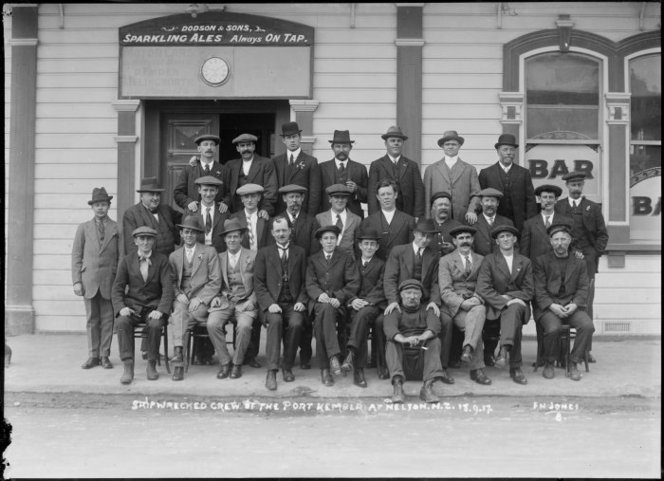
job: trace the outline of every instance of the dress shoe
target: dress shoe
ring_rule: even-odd
[[[304,370],[308,370],[311,369],[311,363],[307,361],[301,361],[300,364],[300,369]]]
[[[244,362],[244,364],[249,366],[253,368],[260,368],[263,366],[257,360],[256,358],[249,360]]]
[[[354,370],[354,384],[359,387],[363,388],[367,388],[367,383],[365,378],[363,369],[362,368],[358,368]]]
[[[505,366],[507,362],[507,350],[505,347],[501,347],[498,354],[495,358],[494,361],[494,365],[501,368]]]
[[[295,376],[290,368],[283,368],[282,370],[283,378],[284,382],[292,382],[295,380]]]
[[[378,378],[382,380],[389,379],[390,375],[389,376],[389,371],[384,367],[383,367],[378,370]]]
[[[146,372],[147,372],[147,379],[150,380],[156,380],[159,378],[159,374],[156,369],[156,361],[152,361],[148,360]]]
[[[240,365],[233,364],[230,376],[231,379],[236,379],[241,377],[242,375],[242,366]]]
[[[442,382],[446,384],[450,384],[450,385],[455,383],[455,379],[450,375],[449,375],[447,371],[444,367],[442,370],[442,375],[440,376],[439,377]]]
[[[178,367],[174,367],[172,378],[173,381],[180,381],[184,379],[184,367],[180,366],[176,366]]]
[[[229,377],[231,369],[231,364],[224,364],[223,366],[222,364],[217,374],[217,379],[224,379],[228,377]]]
[[[486,353],[484,356],[484,362],[487,367],[491,367],[495,366],[495,360],[494,356],[490,353]]]
[[[277,389],[276,370],[269,370],[268,369],[266,378],[265,385],[267,389],[273,391]]]
[[[547,362],[544,367],[543,372],[543,377],[547,379],[552,379],[555,377],[555,373],[553,364]]]
[[[339,361],[336,355],[330,357],[329,361],[330,367],[331,373],[337,376],[341,374],[341,365],[340,367]]]
[[[321,372],[321,379],[322,383],[326,386],[333,386],[334,384],[334,380],[331,374],[329,369],[322,369]]]
[[[400,376],[396,376],[393,382],[393,387],[392,404],[403,404],[405,401],[405,394],[403,390],[403,382]]]
[[[527,380],[520,368],[513,368],[511,369],[510,370],[510,376],[513,380],[515,382],[523,385],[527,384]]]
[[[89,369],[93,367],[101,365],[100,364],[100,359],[97,357],[91,357],[86,360],[81,366],[82,369]]]
[[[586,359],[588,363],[595,363],[597,362],[593,355],[592,355],[590,351],[589,350],[586,354]]]
[[[469,363],[471,361],[473,349],[470,345],[466,345],[465,347],[464,345],[463,351],[461,357],[461,361],[465,363]]]
[[[123,363],[124,367],[124,371],[121,377],[120,382],[123,384],[130,384],[134,377],[134,363],[131,361],[124,361]]]
[[[475,370],[470,370],[470,379],[482,385],[489,385],[492,383],[491,379],[487,377],[483,369],[477,369]]]
[[[433,380],[425,381],[420,391],[420,399],[427,403],[439,403],[440,400],[438,396],[434,393],[433,388]]]
[[[102,357],[101,360],[101,366],[105,369],[111,369],[113,368],[113,364],[110,361],[109,357]]]
[[[578,372],[577,364],[571,361],[570,365],[570,369],[569,376],[571,380],[577,381],[581,380],[581,375],[579,371]]]
[[[354,371],[353,357],[353,352],[351,351],[350,350],[341,366],[341,370],[345,373],[348,373]]]

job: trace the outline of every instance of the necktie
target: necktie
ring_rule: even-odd
[[[284,263],[287,262],[288,258],[288,245],[287,245],[284,247],[277,245],[277,246],[280,251],[280,258]]]
[[[547,229],[549,228],[551,224],[550,219],[551,216],[545,216],[545,226]]]
[[[418,254],[418,258],[421,262],[423,253],[424,248],[419,248],[418,252],[417,256]]]
[[[229,266],[233,269],[235,268],[237,261],[237,257],[229,254],[228,258],[229,260]]]
[[[105,235],[105,231],[104,222],[102,221],[97,221],[96,223],[98,236],[99,244],[100,248],[102,246],[104,239]]]
[[[254,245],[255,240],[254,229],[253,216],[248,219],[248,229],[249,243],[250,247],[253,247]]]
[[[291,167],[294,163],[294,157],[292,153],[291,152],[289,159],[289,164]]]
[[[194,250],[192,249],[185,249],[186,259],[187,257],[187,262],[190,263],[192,262]]]
[[[339,176],[342,184],[346,182],[346,170],[345,165],[342,161],[340,164],[339,171]]]
[[[205,235],[209,234],[212,228],[211,210],[210,206],[206,208],[205,229]]]
[[[145,283],[147,281],[148,275],[149,266],[151,263],[149,257],[147,257],[139,255],[139,267],[142,277]]]
[[[331,254],[327,254],[325,255],[326,259],[326,263],[329,264],[331,259]]]
[[[337,214],[337,218],[335,226],[336,225],[340,230],[341,231],[343,231],[343,223],[340,217],[340,214]]]
[[[472,270],[472,266],[470,257],[469,255],[465,255],[464,257],[465,261],[465,273],[466,277],[470,276]]]
[[[573,200],[573,207],[575,210],[578,206],[578,204],[576,200]]]
[[[493,226],[494,222],[494,217],[492,217],[488,219],[488,222],[489,226]]]
[[[210,166],[211,165],[207,164],[204,169],[205,176],[210,175]]]

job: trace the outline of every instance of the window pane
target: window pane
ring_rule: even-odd
[[[636,58],[630,61],[631,116],[631,140],[661,140],[661,54],[656,54]]]
[[[598,110],[563,108],[539,108],[529,106],[527,110],[527,117],[528,121],[527,126],[529,139],[557,139],[564,140],[591,139],[597,139],[597,122]]]
[[[630,145],[630,175],[631,179],[630,184],[633,185],[649,175],[652,175],[652,169],[657,168],[661,166],[661,146],[647,145]]]

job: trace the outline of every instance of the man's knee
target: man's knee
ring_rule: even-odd
[[[118,331],[122,331],[129,330],[133,329],[133,325],[131,320],[129,317],[125,316],[118,316],[115,321],[115,325],[116,325]]]
[[[288,321],[288,325],[290,328],[301,329],[304,327],[304,316],[299,312],[294,312],[289,316]]]
[[[266,312],[265,314],[264,312],[265,319],[269,327],[275,327],[279,328],[281,327],[283,322],[283,318],[282,313],[276,313]]]
[[[163,314],[162,317],[158,319],[148,319],[147,321],[147,325],[149,330],[157,330],[161,331],[164,319]]]

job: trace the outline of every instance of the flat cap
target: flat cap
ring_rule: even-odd
[[[471,226],[465,225],[461,225],[450,229],[449,234],[450,236],[455,238],[458,235],[464,233],[468,233],[472,235],[474,235],[477,231],[477,229]]]
[[[479,197],[494,197],[498,199],[502,198],[504,194],[500,191],[494,188],[485,188],[487,189],[482,189],[478,194]]]
[[[351,193],[347,187],[343,184],[334,184],[330,186],[329,186],[325,189],[327,194],[331,196],[335,196],[344,195],[349,196],[352,194]]]
[[[332,232],[336,235],[338,236],[341,232],[339,228],[335,225],[326,225],[328,226],[323,226],[317,229],[315,233],[315,235],[316,239],[320,239],[324,233],[328,232]]]
[[[199,136],[194,139],[194,141],[198,146],[202,141],[209,140],[214,141],[216,145],[219,145],[221,140],[219,136],[214,135],[210,134],[205,134]]]
[[[289,185],[285,185],[278,189],[279,194],[297,193],[301,193],[303,194],[307,192],[308,190],[306,187],[295,184],[287,184]]]
[[[571,236],[572,234],[572,227],[569,223],[565,222],[555,222],[550,226],[548,227],[547,232],[550,237],[554,235],[554,234],[558,232],[563,231],[567,233]]]
[[[562,190],[560,187],[550,184],[539,185],[534,191],[534,195],[540,196],[542,192],[549,192],[553,193],[556,197],[558,197],[562,194]]]
[[[244,195],[248,195],[253,194],[260,193],[264,192],[264,188],[261,185],[250,183],[237,188],[236,194],[241,196]]]
[[[491,234],[492,238],[496,239],[499,234],[503,232],[509,232],[518,237],[519,233],[518,229],[511,225],[507,224],[499,224],[494,226],[491,230]]]
[[[398,287],[398,291],[400,292],[406,289],[412,288],[416,288],[423,292],[423,287],[421,283],[421,282],[416,279],[407,279],[400,283]]]
[[[583,180],[587,177],[585,173],[577,171],[573,171],[566,174],[562,177],[563,180],[567,182],[575,180]]]
[[[217,178],[213,176],[207,175],[209,176],[203,176],[196,179],[195,179],[194,183],[198,185],[208,185],[219,186],[223,185],[223,182]]]
[[[430,204],[433,204],[434,201],[440,198],[446,198],[450,200],[450,202],[452,201],[452,197],[450,193],[445,191],[440,191],[442,192],[437,192],[432,195],[430,199]]]
[[[247,133],[243,133],[232,140],[232,144],[236,144],[244,142],[257,142],[258,138],[254,135]]]
[[[140,226],[132,231],[132,237],[143,236],[157,237],[157,231],[154,229],[147,226]]]

